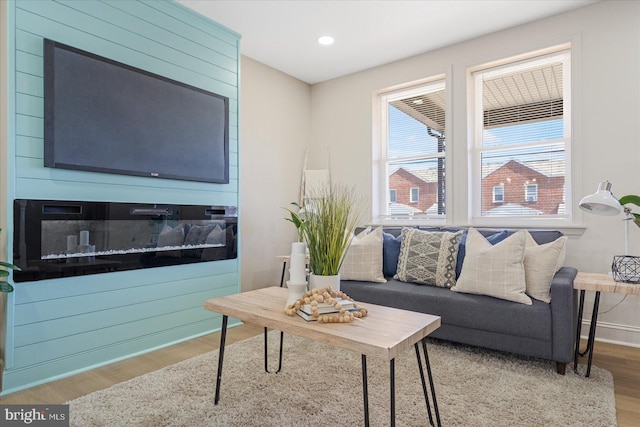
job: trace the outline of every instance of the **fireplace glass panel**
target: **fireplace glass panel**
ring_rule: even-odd
[[[81,275],[237,258],[237,213],[235,207],[224,206],[168,205],[150,205],[102,202],[81,202],[26,200],[14,200],[14,261],[23,271],[13,273],[16,282]]]

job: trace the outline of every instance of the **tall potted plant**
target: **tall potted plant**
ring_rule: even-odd
[[[291,220],[297,228],[300,235],[307,244],[309,255],[310,276],[309,285],[310,289],[331,286],[338,291],[340,282],[339,271],[344,257],[353,237],[353,233],[361,213],[362,205],[355,195],[354,189],[341,185],[334,184],[328,186],[312,195],[306,202],[304,207],[297,213],[290,210]]]

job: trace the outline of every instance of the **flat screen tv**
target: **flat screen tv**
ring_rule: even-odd
[[[229,183],[228,129],[229,119],[228,98],[121,63],[53,41],[44,39],[44,165],[48,167],[213,183]]]

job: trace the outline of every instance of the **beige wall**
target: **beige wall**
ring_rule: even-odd
[[[377,90],[448,72],[454,107],[450,114],[449,151],[453,158],[450,209],[457,213],[448,220],[454,224],[467,224],[467,112],[466,89],[467,68],[503,58],[567,42],[573,42],[575,71],[573,85],[574,107],[573,160],[576,171],[574,178],[574,206],[583,195],[595,191],[598,182],[607,179],[611,181],[616,195],[640,194],[640,2],[607,1],[539,21],[312,86],[311,91],[312,139],[312,159],[320,161],[327,146],[331,154],[332,178],[354,184],[361,195],[371,198],[372,118],[372,97]],[[583,271],[608,272],[613,255],[622,253],[623,233],[622,215],[615,219],[590,215],[578,216],[578,221],[583,223],[584,229],[571,230],[566,263]],[[603,295],[601,299],[598,338],[640,345],[640,297],[630,295],[621,305],[611,308],[623,298],[618,295]],[[630,236],[631,253],[640,255],[640,230],[633,226]],[[590,315],[591,296],[587,296],[586,315]]]
[[[240,134],[240,181],[241,263],[241,289],[245,291],[279,283],[282,264],[276,260],[276,256],[289,253],[297,235],[294,226],[285,219],[290,202],[298,201],[302,168],[305,149],[309,143],[311,114],[310,109],[310,89],[309,85],[243,55],[241,65]]]
[[[640,2],[608,1],[403,60],[311,86],[307,85],[247,58],[242,62],[241,149],[242,290],[249,290],[279,281],[281,265],[275,261],[275,255],[287,252],[296,235],[290,223],[283,220],[285,207],[297,197],[304,147],[309,144],[309,168],[324,167],[325,153],[329,149],[332,179],[354,185],[361,196],[372,198],[371,169],[373,128],[372,103],[375,92],[385,88],[446,73],[454,107],[450,112],[449,153],[452,157],[449,210],[456,213],[447,220],[456,225],[467,224],[467,107],[466,80],[469,67],[547,47],[569,42],[573,43],[574,78],[573,82],[574,120],[573,138],[574,188],[573,206],[583,195],[595,191],[598,182],[607,179],[613,182],[615,195],[640,194]],[[609,272],[612,256],[623,252],[623,219],[578,214],[579,228],[564,230],[570,235],[566,263],[583,271]],[[623,296],[605,294],[601,297],[598,338],[640,346],[640,298],[632,295],[615,308]],[[630,236],[630,253],[640,255],[640,230],[632,226]],[[590,317],[592,296],[588,294],[585,318]],[[372,220],[371,209],[363,219]]]

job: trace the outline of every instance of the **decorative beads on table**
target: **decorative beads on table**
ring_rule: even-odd
[[[347,323],[366,316],[367,310],[359,307],[354,303],[354,307],[358,310],[346,310],[337,302],[336,297],[345,300],[354,301],[349,296],[342,292],[334,290],[330,286],[323,289],[313,289],[307,292],[299,299],[285,308],[284,313],[290,316],[294,316],[305,304],[311,305],[312,309],[312,316],[317,319],[319,323]],[[333,305],[340,312],[336,313],[324,314],[320,315],[317,310],[318,303],[325,303]]]

